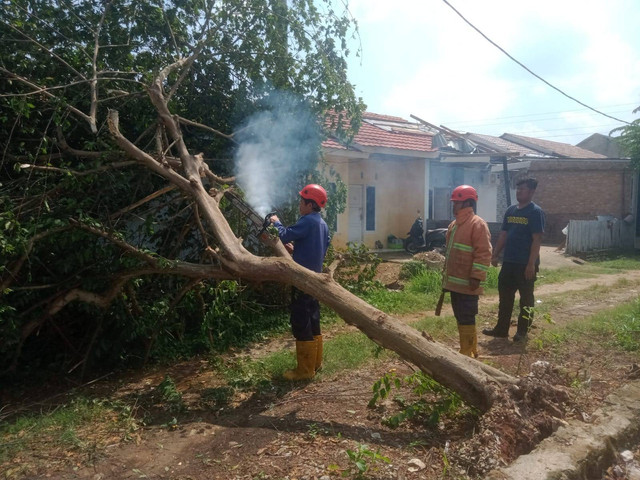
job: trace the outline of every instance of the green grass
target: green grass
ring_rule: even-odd
[[[564,345],[570,342],[579,342],[583,345],[585,352],[589,351],[589,344],[597,344],[599,348],[607,348],[640,353],[640,298],[618,306],[612,309],[597,313],[588,317],[581,318],[568,324],[548,330],[543,330],[536,335],[536,346],[541,349],[546,348],[562,351]]]
[[[51,412],[16,417],[9,422],[0,422],[0,464],[5,464],[21,452],[47,451],[53,447],[73,451],[89,451],[95,449],[99,436],[128,438],[137,427],[130,408],[111,402],[78,398],[69,404],[60,406]],[[529,347],[556,350],[560,356],[565,343],[579,341],[587,353],[591,342],[629,352],[640,352],[640,299],[589,317],[580,319],[566,325],[544,328],[544,323],[537,323],[541,327]],[[228,385],[207,392],[207,401],[217,405],[226,405],[236,388],[256,390],[280,388],[277,381],[285,370],[296,366],[295,353],[293,349],[276,352],[259,359],[245,357],[226,365],[217,364]],[[441,287],[440,273],[417,268],[408,270],[418,273],[409,279],[403,291],[374,290],[367,293],[365,299],[383,311],[393,314],[403,314],[428,310],[435,306]],[[325,341],[323,370],[320,377],[358,368],[378,357],[390,358],[396,354],[383,350],[360,332],[348,332]],[[558,270],[542,270],[539,283],[555,283],[602,274],[640,269],[640,256],[626,256]],[[455,318],[451,316],[434,317],[430,316],[412,324],[415,329],[427,331],[437,339],[457,337]],[[608,287],[596,286],[589,290],[545,298],[536,308],[537,319],[556,307],[575,302],[576,297],[606,295]],[[491,267],[484,289],[491,295],[497,287],[498,269]],[[333,312],[323,306],[322,315],[324,328],[340,321]],[[627,282],[621,280],[614,288],[622,288]]]
[[[428,332],[434,339],[439,340],[445,338],[457,338],[458,334],[457,325],[454,315],[442,316],[437,317],[433,316],[426,317],[410,325],[419,330]]]
[[[274,380],[280,379],[285,370],[295,368],[296,364],[295,349],[275,352],[258,359],[244,357],[227,366],[217,366],[225,377],[229,385],[235,388],[249,390],[262,390],[271,388]],[[381,348],[363,334],[359,332],[350,332],[333,337],[330,341],[324,341],[324,361],[321,375],[331,375],[345,370],[356,369],[372,359],[382,356],[386,358],[394,354]]]
[[[389,314],[405,314],[423,310],[435,307],[438,298],[440,294],[442,282],[440,272],[431,271],[427,270],[423,271],[418,271],[417,276],[411,277],[403,290],[388,290],[384,287],[367,292],[362,298],[375,307]]]
[[[614,271],[606,271],[608,270],[590,266],[583,269],[579,269],[574,267],[564,267],[556,269],[541,269],[537,276],[536,286],[548,284],[568,282],[583,278],[591,278],[597,275],[605,273],[619,273]]]
[[[537,284],[548,284],[565,282],[581,278],[589,278],[597,275],[606,274],[616,274],[625,271],[636,270],[640,270],[640,256],[636,254],[630,254],[628,255],[618,255],[614,258],[587,262],[583,265],[577,265],[574,267],[564,267],[557,269],[548,269],[542,268],[539,274]]]
[[[640,300],[636,299],[635,301],[619,306],[606,312],[601,312],[571,326],[572,330],[574,334],[595,337],[596,341],[600,343],[605,342],[605,344],[609,343],[612,347],[631,352],[640,352]]]
[[[354,332],[337,336],[325,343],[324,352],[323,374],[330,375],[345,370],[356,369],[372,359],[381,357],[388,358],[393,353],[384,350],[363,334],[359,332]]]
[[[620,270],[636,270],[640,269],[640,255],[636,254],[630,255],[622,255],[615,258],[608,259],[592,263],[597,267],[619,271]]]
[[[498,281],[499,269],[495,267],[491,266],[487,273],[487,277],[484,283],[485,292],[491,290],[497,290],[498,285]]]
[[[442,281],[441,272],[422,268],[418,262],[408,262],[401,272],[401,276],[409,278],[403,290],[388,290],[382,287],[368,291],[361,297],[373,306],[387,313],[400,315],[428,310],[434,308],[440,293]],[[631,270],[640,270],[640,255],[619,255],[615,257],[599,261],[591,261],[584,265],[579,265],[557,269],[542,269],[538,276],[537,285],[549,284],[566,282],[582,278],[589,278],[601,274],[613,274]],[[499,268],[489,267],[486,280],[483,284],[486,295],[497,295]]]
[[[382,288],[369,291],[361,297],[373,306],[389,314],[407,314],[435,308],[442,286],[442,276],[440,271],[428,270],[412,267],[406,271],[417,273],[410,277],[403,290],[389,290]],[[483,284],[486,294],[493,294],[497,292],[498,277],[499,269],[490,266],[486,280]]]

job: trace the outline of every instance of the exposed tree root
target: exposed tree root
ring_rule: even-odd
[[[461,443],[451,451],[449,460],[455,463],[473,476],[481,476],[494,469],[509,463],[519,456],[530,452],[540,441],[549,436],[557,429],[566,415],[573,407],[573,401],[567,387],[562,386],[563,380],[557,370],[549,368],[519,379],[518,383],[495,392],[496,397],[492,407],[481,418],[478,424],[479,431],[467,441]]]

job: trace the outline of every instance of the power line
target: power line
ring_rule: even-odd
[[[506,51],[487,36],[485,34],[469,21],[454,7],[446,0],[442,1],[453,10],[466,23],[480,34],[484,38],[502,52],[509,58],[523,68],[528,72],[564,96],[589,109],[599,114],[625,124],[629,125],[630,123],[607,114],[596,109],[588,105],[569,95],[540,76],[512,56]]]
[[[480,128],[503,125],[510,125],[528,123],[537,122],[535,123],[540,123],[556,121],[562,121],[563,119],[556,116],[552,117],[542,118],[527,118],[520,120],[511,120],[497,121],[490,123],[484,123],[480,120],[476,121],[450,121],[452,122],[443,121],[442,123],[446,125],[455,127]],[[614,114],[619,112],[610,112]],[[588,128],[586,127],[577,127],[580,128]],[[504,117],[508,119],[512,117]],[[494,120],[500,120],[499,118]],[[616,125],[618,125],[616,121]]]
[[[577,137],[579,136],[578,132],[573,134],[567,134],[549,135],[545,135],[544,139],[547,139],[563,137]],[[588,134],[586,133],[584,134],[584,138],[582,139],[586,138],[594,133],[595,132],[589,132]],[[527,132],[523,132],[522,135],[527,136]],[[535,132],[533,133],[537,133],[539,132]],[[563,143],[565,142],[560,142]]]
[[[544,130],[550,132],[567,132],[566,135],[575,135],[584,133],[586,134],[591,132],[594,130],[599,129],[603,130],[608,129],[612,130],[612,129],[616,128],[617,124],[599,124],[601,125],[596,125],[584,127],[562,127],[542,128],[534,126],[530,127],[525,125],[520,128],[538,128],[538,130]],[[530,133],[535,133],[535,130],[529,130]]]
[[[545,112],[498,117],[482,118],[466,120],[458,120],[444,121],[444,123],[448,125],[476,123],[483,125],[487,122],[492,121],[500,121],[504,120],[505,124],[510,119],[535,117],[546,116],[555,116],[548,119],[557,118],[557,115],[578,112],[583,112],[585,109],[575,109],[573,110],[565,110],[549,112]],[[624,106],[633,106],[637,105],[637,102],[630,102],[632,103],[611,105],[597,108],[607,109]],[[622,113],[627,112],[627,110],[617,110],[608,113]],[[547,120],[544,118],[540,118],[531,120],[542,121]]]
[[[566,127],[558,126],[553,126],[549,128],[539,128],[542,130],[553,132],[563,132],[578,131],[577,134],[581,130],[586,133],[595,129],[613,129],[617,127],[617,123],[607,123],[605,124],[592,125],[582,126]],[[493,126],[503,126],[507,127],[511,124],[506,123],[502,124],[494,124]],[[535,123],[534,128],[538,125]],[[526,128],[526,124],[522,127]],[[523,122],[517,122],[520,123],[525,123]]]

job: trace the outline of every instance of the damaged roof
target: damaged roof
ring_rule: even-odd
[[[438,152],[442,155],[456,153],[471,155],[477,154],[504,155],[509,157],[532,158],[550,158],[599,159],[608,157],[580,147],[564,143],[505,133],[499,137],[469,132],[458,132],[442,127],[436,127],[424,121],[417,123],[394,116],[365,112],[362,118],[362,125],[349,144],[342,143],[335,135],[331,135],[321,144],[325,149],[336,150],[347,150],[374,153],[384,150],[392,154],[419,156],[423,154]],[[337,122],[341,122],[346,130],[349,125],[349,119],[332,112],[326,119],[325,125],[330,132],[335,132]]]
[[[544,156],[540,152],[526,147],[522,145],[512,142],[500,137],[493,136],[474,133],[467,133],[463,136],[472,142],[495,150],[508,156],[526,156],[537,157]]]
[[[567,158],[581,158],[583,159],[608,158],[604,155],[592,152],[583,148],[563,143],[523,136],[505,133],[499,137],[506,140],[541,152],[549,156]]]
[[[331,136],[322,143],[323,147],[331,149],[344,149],[349,148],[358,150],[376,148],[386,148],[410,152],[434,152],[438,150],[432,146],[433,134],[427,131],[419,124],[410,122],[399,117],[377,114],[370,112],[364,112],[362,120],[362,124],[359,130],[348,147],[340,143],[335,137]]]

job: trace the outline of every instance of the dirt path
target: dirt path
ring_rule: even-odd
[[[579,301],[573,306],[577,310],[582,309],[582,316],[593,313],[604,308],[610,308],[621,302],[625,302],[638,295],[638,286],[640,282],[640,270],[632,270],[613,274],[601,274],[572,280],[568,282],[538,285],[535,289],[535,296],[538,301],[542,301],[546,298],[581,291],[585,291],[596,286],[603,288],[612,287],[617,284],[623,284],[620,289],[610,291],[606,300],[600,300],[594,303],[586,299],[586,303]],[[432,310],[419,311],[400,317],[406,321],[413,322],[424,317],[434,315]],[[498,303],[498,295],[484,295],[480,297],[480,308]],[[387,265],[386,279],[393,279],[397,280],[401,264]],[[489,318],[486,313],[481,312],[478,324],[480,328],[494,325],[490,322],[495,322],[495,318]],[[553,263],[554,269],[563,266],[577,266],[570,260],[565,257]],[[445,303],[441,315],[452,315],[450,304]],[[562,257],[562,255],[556,255],[553,257]],[[585,309],[588,304],[592,305]],[[554,247],[545,247],[549,249]]]
[[[537,286],[535,290],[536,298],[540,300],[546,296],[586,290],[594,286],[609,287],[623,281],[628,282],[623,291],[617,292],[613,291],[610,295],[610,301],[606,303],[599,302],[604,308],[613,306],[618,302],[624,302],[633,295],[636,290],[628,285],[640,283],[640,270],[623,271],[618,274],[603,274],[586,278],[582,278],[559,284],[558,283]],[[250,348],[245,350],[239,354],[260,357],[289,348],[294,348],[294,342],[292,338],[284,337],[256,343]],[[403,262],[412,258],[402,253],[392,255],[392,261],[383,263],[379,268],[378,280],[385,284],[397,284]],[[574,258],[564,256],[561,252],[557,252],[554,247],[542,246],[541,251],[546,268],[555,269],[565,267],[578,268]],[[430,309],[396,317],[408,323],[417,321],[427,316],[433,316],[433,310]],[[342,323],[323,333],[328,340],[335,334],[357,329]],[[485,295],[480,298],[481,305],[497,304],[498,300],[497,295]],[[479,328],[491,327],[490,323],[495,320],[486,316],[479,318]],[[444,304],[442,315],[452,315],[450,304]],[[596,306],[583,310],[583,315],[593,313],[598,310],[600,306]]]
[[[111,397],[124,399],[131,403],[147,397],[151,388],[159,383],[166,373],[175,378],[189,408],[185,413],[146,412],[150,419],[146,427],[136,435],[134,442],[98,445],[93,459],[79,458],[70,463],[68,458],[47,460],[48,467],[33,467],[31,478],[107,480],[143,478],[181,480],[222,479],[226,480],[283,479],[331,480],[347,472],[355,473],[355,459],[360,459],[372,469],[368,473],[370,479],[439,479],[448,460],[444,450],[473,435],[476,427],[474,420],[465,415],[444,420],[434,427],[408,424],[392,430],[381,421],[399,409],[396,402],[389,399],[374,409],[368,408],[372,384],[389,370],[401,375],[410,373],[413,367],[395,358],[385,362],[376,362],[356,371],[349,371],[330,377],[322,376],[304,386],[275,384],[252,396],[238,390],[232,404],[222,409],[212,409],[204,400],[206,393],[222,384],[203,359],[137,375],[112,386]],[[612,390],[624,382],[627,370],[636,357],[599,349],[596,342],[585,352],[585,346],[567,343],[561,357],[552,351],[524,347],[505,339],[493,339],[479,335],[481,359],[510,373],[526,374],[535,360],[551,361],[574,379],[589,386],[579,390],[578,408],[573,415],[585,419]],[[640,270],[613,275],[601,275],[557,285],[543,285],[537,289],[537,298],[543,301],[559,295],[586,291],[594,285],[611,286],[624,279],[624,288],[611,290],[605,295],[581,295],[570,309],[562,305],[551,311],[556,324],[561,324],[636,298],[640,289]],[[254,357],[292,346],[292,340],[282,339],[254,348],[250,353]],[[494,322],[497,297],[483,298],[480,324]],[[327,332],[327,337],[352,327],[338,325]],[[423,312],[401,318],[406,321],[415,320],[433,312]],[[389,459],[389,463],[372,457],[377,451]],[[445,342],[456,349],[457,337]],[[450,471],[462,479],[465,472]]]

